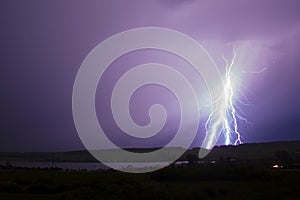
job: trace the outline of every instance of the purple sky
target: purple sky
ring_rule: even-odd
[[[1,115],[0,151],[56,151],[80,149],[84,148],[76,132],[72,116],[72,90],[75,77],[82,61],[97,44],[114,34],[134,27],[155,26],[170,28],[180,31],[192,37],[204,45],[218,64],[222,53],[228,53],[228,44],[234,42],[238,48],[239,63],[234,69],[239,78],[238,85],[242,93],[246,95],[251,105],[242,107],[244,114],[253,125],[249,127],[241,125],[241,130],[244,142],[255,142],[285,140],[300,140],[300,78],[300,0],[230,0],[224,1],[210,0],[156,0],[150,1],[130,0],[126,1],[120,0],[86,1],[68,0],[29,0],[25,1],[9,0],[1,0],[0,5],[0,69]],[[147,112],[142,108],[160,99],[142,103],[139,96],[148,91],[163,93],[160,88],[145,88],[145,91],[138,91],[133,101],[135,105],[139,106],[142,113]],[[151,53],[147,56],[145,52],[138,55],[138,59],[128,57],[115,63],[115,67],[122,61],[124,65],[129,65],[133,60],[150,62],[157,53]],[[177,114],[176,101],[167,94],[160,100],[169,102],[167,109]],[[174,118],[163,130],[170,133],[176,126],[178,119]],[[163,145],[170,136],[162,137],[163,131],[156,142],[150,141],[153,145]],[[156,57],[170,63],[177,63],[169,55]],[[101,102],[106,99],[97,93],[97,109],[101,109]],[[102,81],[113,82],[113,75],[109,75]],[[109,90],[109,85],[104,84],[99,90]],[[260,74],[252,73],[264,68],[267,70]],[[137,123],[142,124],[146,121],[141,121],[137,118]],[[195,140],[194,145],[199,145]]]

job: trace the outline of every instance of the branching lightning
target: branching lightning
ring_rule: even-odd
[[[234,145],[237,145],[242,143],[240,132],[238,130],[237,118],[241,118],[241,117],[237,112],[234,105],[233,101],[234,93],[234,89],[232,83],[232,68],[235,62],[236,58],[236,53],[234,47],[233,48],[233,57],[230,63],[229,63],[227,59],[223,56],[222,57],[226,64],[225,81],[224,85],[225,105],[225,115],[223,119],[224,126],[223,128],[223,132],[225,139],[225,144],[227,145],[232,144],[231,139],[232,141],[232,133],[236,134],[236,140],[234,141]]]
[[[212,148],[218,137],[221,133],[225,139],[225,145],[229,145],[232,144],[237,145],[242,143],[241,135],[238,129],[238,120],[249,122],[238,113],[234,103],[235,92],[232,81],[232,69],[236,61],[237,55],[233,46],[233,54],[232,58],[230,62],[223,55],[222,58],[225,63],[226,70],[225,73],[225,77],[223,83],[223,92],[224,98],[220,98],[225,102],[216,101],[212,112],[211,112],[205,125],[207,138],[206,136],[205,141],[205,148]],[[212,137],[208,137],[208,135],[212,135]]]
[[[237,124],[241,122],[252,125],[246,118],[239,114],[240,112],[243,113],[241,109],[238,105],[249,105],[249,102],[245,95],[241,92],[236,90],[233,83],[236,76],[233,76],[233,69],[236,64],[237,56],[234,45],[232,47],[232,58],[228,59],[224,56],[221,57],[225,63],[225,72],[224,76],[223,83],[220,94],[212,104],[213,107],[211,111],[205,124],[206,135],[202,144],[202,149],[212,149],[217,142],[220,135],[223,135],[225,145],[238,145],[243,143],[241,135]],[[252,74],[258,74],[262,73],[268,69],[266,68],[260,69],[262,70],[248,72],[242,71],[243,73]],[[239,99],[241,98],[236,98],[236,94],[238,92],[244,100]],[[244,101],[245,99],[246,103]]]

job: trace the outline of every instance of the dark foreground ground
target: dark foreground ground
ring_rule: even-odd
[[[208,199],[253,200],[257,199],[266,200],[300,200],[300,141],[292,141],[288,142],[280,142],[253,144],[245,144],[237,146],[231,146],[215,147],[209,155],[200,161],[197,155],[199,149],[188,150],[180,159],[189,163],[182,166],[174,165],[152,173],[140,174],[129,174],[111,170],[107,171],[70,171],[53,168],[42,169],[38,168],[17,168],[8,163],[0,168],[0,200],[18,199],[22,200],[31,199],[42,200],[46,199],[65,200],[111,200],[121,200],[125,199],[138,200],[171,200]],[[76,152],[36,153],[0,153],[0,161],[28,161],[65,162],[90,162],[94,159],[85,151]]]
[[[218,167],[214,166],[206,167],[192,166],[186,167],[170,167],[153,173],[141,174],[130,174],[113,171],[75,172],[9,171],[0,171],[0,199],[6,200],[13,199],[35,199],[39,200],[46,199],[65,200],[82,199],[114,199],[118,200],[127,199],[151,200],[160,199],[162,200],[167,199],[198,199],[243,199],[241,200],[254,199],[300,199],[300,171],[260,170],[251,168],[231,167]]]

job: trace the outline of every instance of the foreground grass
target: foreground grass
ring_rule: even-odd
[[[144,200],[163,199],[232,199],[300,199],[300,172],[263,171],[241,168],[207,168],[192,167],[188,168],[169,168],[152,173],[144,174],[128,174],[114,171],[98,172],[50,172],[28,171],[4,171],[0,172],[0,199],[37,199],[41,200],[46,199],[68,200],[79,199],[114,199],[118,200],[127,199],[140,199]]]

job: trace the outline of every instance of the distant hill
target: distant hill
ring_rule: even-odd
[[[296,154],[300,153],[300,141],[281,141],[283,142],[279,142],[257,143],[249,143],[243,144],[236,146],[225,146],[215,147],[210,153],[207,157],[207,158],[212,159],[218,159],[220,156],[225,157],[232,157],[244,159],[263,159],[273,157],[276,153],[285,151],[289,154]]]
[[[236,146],[219,146],[214,148],[203,160],[225,161],[229,159],[234,159],[245,162],[250,161],[258,163],[267,162],[269,163],[277,161],[283,161],[287,162],[291,159],[298,161],[298,158],[300,161],[300,141],[283,141],[281,142],[255,143],[249,143]],[[46,162],[98,162],[86,149],[81,151],[57,152],[27,152],[23,153],[19,152],[4,153],[0,153],[0,161],[4,162],[11,161],[23,161]],[[187,150],[184,154],[179,160],[189,160],[191,156],[197,156],[200,148],[195,148],[193,149]],[[148,152],[156,150],[158,148],[147,148],[145,149],[127,149],[125,150],[136,152]],[[110,153],[115,153],[117,150],[100,150],[96,152],[110,151]],[[179,150],[179,148],[170,148],[170,154],[175,151]],[[113,162],[108,156],[107,161]]]

